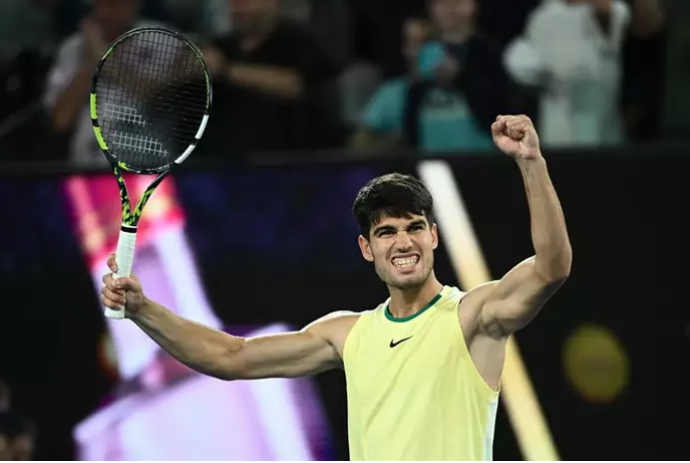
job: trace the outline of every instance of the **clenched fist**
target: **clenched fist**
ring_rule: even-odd
[[[495,145],[503,152],[508,155],[517,160],[528,160],[541,158],[539,139],[535,128],[529,117],[522,115],[516,116],[498,116],[496,120],[492,125],[492,134]]]
[[[130,317],[137,314],[145,302],[141,284],[137,277],[133,274],[128,278],[126,277],[114,278],[113,275],[117,270],[117,265],[114,253],[108,259],[107,264],[112,273],[107,274],[103,276],[102,280],[104,284],[101,291],[101,301],[105,306],[114,310],[120,310],[124,305],[126,317]]]

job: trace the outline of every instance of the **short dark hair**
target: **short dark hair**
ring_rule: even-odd
[[[353,212],[360,229],[361,234],[368,239],[372,227],[378,223],[384,216],[400,218],[415,215],[423,215],[431,224],[433,209],[433,199],[430,193],[421,181],[412,176],[398,173],[391,173],[370,180],[358,193],[353,205]]]

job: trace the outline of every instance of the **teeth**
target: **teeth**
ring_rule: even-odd
[[[396,267],[401,267],[412,266],[416,264],[418,260],[419,259],[415,256],[416,257],[404,258],[395,258],[393,262]]]

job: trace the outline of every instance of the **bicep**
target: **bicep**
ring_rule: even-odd
[[[311,375],[336,367],[339,358],[334,348],[316,327],[311,326],[299,331],[262,336],[245,339],[237,351],[231,354],[229,360],[232,365],[228,370],[233,371],[234,379],[290,378]]]
[[[562,280],[551,281],[543,277],[537,270],[535,257],[533,256],[517,265],[496,283],[484,302],[481,315],[481,324],[484,330],[493,336],[507,336],[527,325],[537,314],[543,306],[563,284]]]

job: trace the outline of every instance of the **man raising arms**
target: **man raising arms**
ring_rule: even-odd
[[[173,357],[196,371],[224,380],[240,380],[311,375],[334,368],[344,368],[347,380],[349,443],[351,460],[491,460],[499,386],[508,336],[527,325],[570,275],[572,254],[563,213],[539,147],[539,139],[531,121],[526,116],[499,116],[491,128],[496,146],[516,161],[522,174],[530,208],[535,255],[516,266],[501,279],[464,291],[441,284],[433,273],[434,251],[438,244],[438,231],[433,219],[433,199],[422,183],[412,177],[393,173],[372,180],[360,190],[354,204],[354,213],[361,230],[359,245],[364,258],[373,263],[377,274],[389,289],[390,298],[375,309],[362,312],[332,312],[297,332],[252,338],[237,337],[187,321],[146,297],[136,276],[114,280],[111,273],[103,276],[102,303],[114,309],[124,304],[127,316]],[[113,273],[117,267],[112,255],[108,263]]]

